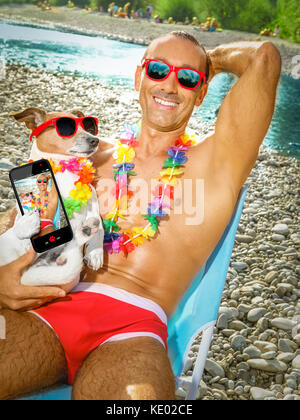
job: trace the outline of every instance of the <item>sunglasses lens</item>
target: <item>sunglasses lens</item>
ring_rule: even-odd
[[[74,119],[66,117],[62,117],[62,118],[57,119],[56,124],[59,135],[63,137],[68,137],[73,136],[76,130],[76,123]]]
[[[94,135],[95,135],[98,133],[98,129],[96,120],[93,118],[89,117],[82,119],[82,123],[85,130],[86,131],[91,134]]]
[[[189,88],[195,88],[199,82],[200,76],[197,72],[190,69],[182,69],[178,71],[178,80],[180,84],[184,87]]]
[[[151,79],[160,80],[166,78],[169,73],[170,69],[168,65],[162,62],[156,61],[150,61],[148,64],[147,70],[147,74]]]

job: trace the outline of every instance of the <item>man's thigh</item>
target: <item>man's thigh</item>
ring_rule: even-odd
[[[0,308],[1,333],[0,342],[0,399],[6,399],[14,397],[18,395],[35,391],[54,384],[64,379],[66,371],[66,363],[63,349],[58,339],[53,331],[42,321],[32,314],[24,312],[17,312]]]
[[[139,337],[113,342],[109,342],[94,350],[86,359],[77,374],[73,389],[73,399],[123,400],[175,400],[175,380],[166,351],[160,342],[155,339],[148,337]]]

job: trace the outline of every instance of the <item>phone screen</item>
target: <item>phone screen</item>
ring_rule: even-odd
[[[23,215],[32,211],[37,211],[40,218],[40,232],[31,239],[34,249],[38,252],[42,252],[71,240],[73,236],[71,226],[67,216],[59,190],[49,162],[43,159],[14,169],[10,172],[10,177],[18,203],[20,210]]]

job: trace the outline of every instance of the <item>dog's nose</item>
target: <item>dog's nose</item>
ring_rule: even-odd
[[[98,146],[99,142],[99,139],[95,137],[91,137],[90,139],[89,137],[89,144],[93,147],[94,147]]]

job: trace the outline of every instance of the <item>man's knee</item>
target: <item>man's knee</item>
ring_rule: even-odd
[[[73,390],[73,399],[127,400],[175,400],[175,382],[174,377],[166,351],[163,347],[157,340],[147,337],[140,337],[117,342],[108,343],[98,348],[91,353],[83,364],[76,378]]]

